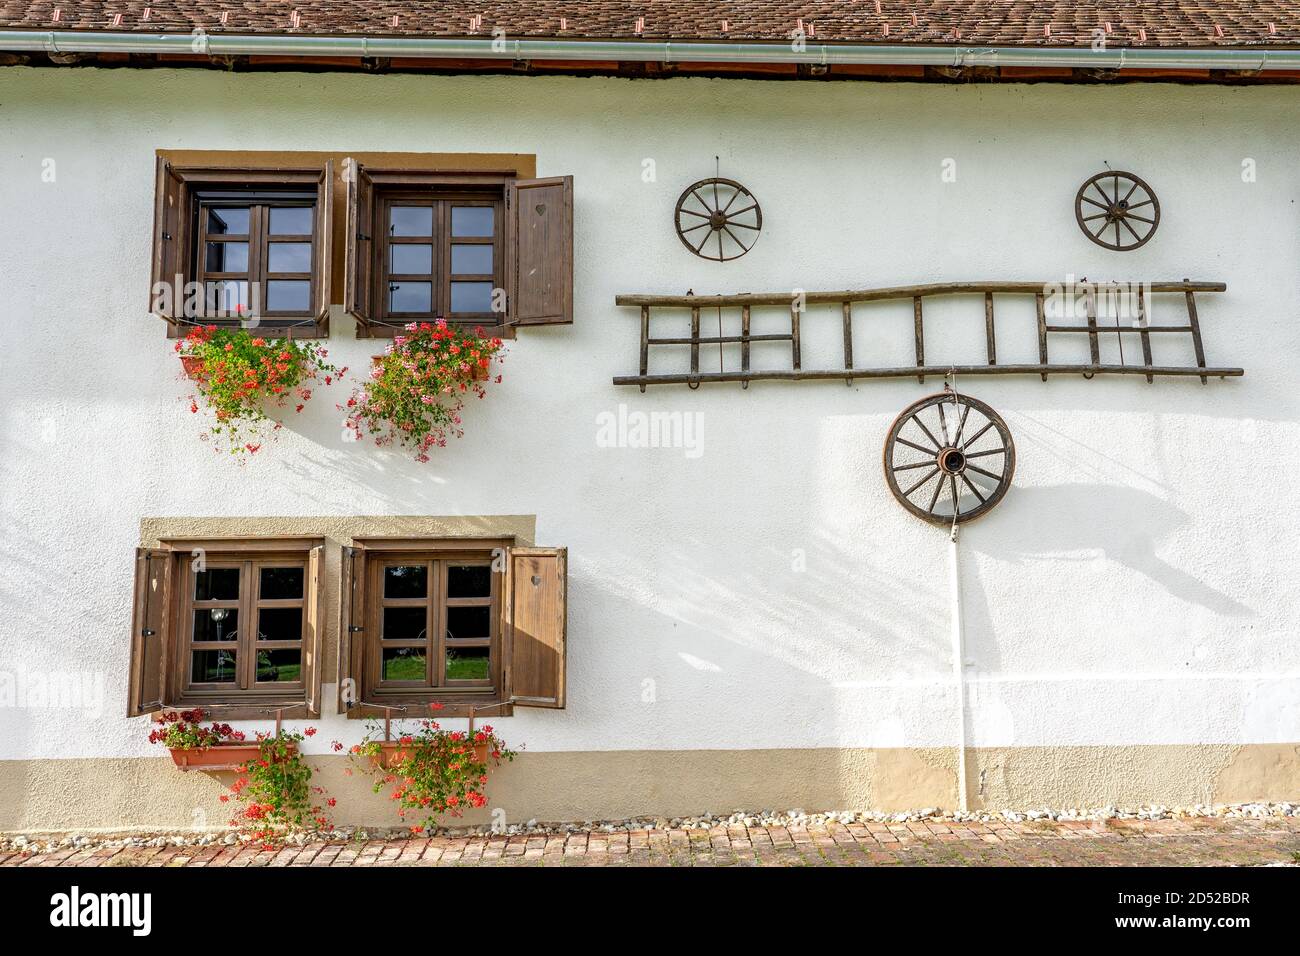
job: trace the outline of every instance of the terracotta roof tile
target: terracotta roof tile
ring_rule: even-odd
[[[497,28],[516,38],[627,39],[729,42],[786,41],[801,22],[811,42],[1049,46],[1084,46],[1103,34],[1108,45],[1130,47],[1300,46],[1300,0],[1134,0],[1127,2],[996,0],[880,0],[755,0],[717,3],[700,0],[470,0],[454,3],[437,0],[135,0],[0,0],[0,29],[89,30],[156,32],[202,29],[211,34],[310,34],[464,37],[490,37]]]

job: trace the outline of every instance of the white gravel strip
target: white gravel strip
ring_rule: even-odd
[[[543,823],[533,820],[495,830],[490,827],[444,827],[437,832],[443,836],[505,835],[550,835],[580,833],[611,833],[636,830],[707,829],[717,826],[823,828],[826,824],[936,822],[974,822],[979,823],[1049,821],[1152,820],[1209,818],[1220,819],[1257,819],[1300,817],[1300,803],[1282,802],[1168,807],[1156,805],[1135,808],[1053,809],[1047,808],[1018,811],[948,811],[932,808],[895,813],[850,811],[806,812],[798,808],[787,811],[747,811],[676,818],[652,818],[574,823]],[[241,838],[231,831],[200,832],[100,836],[76,834],[0,834],[0,852],[19,850],[31,853],[48,853],[71,848],[88,848],[235,845]],[[410,829],[348,827],[292,836],[290,843],[357,841],[408,837]]]

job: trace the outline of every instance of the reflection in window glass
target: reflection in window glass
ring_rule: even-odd
[[[383,620],[382,639],[389,641],[407,641],[424,640],[426,633],[427,613],[424,607],[385,607],[383,611]]]
[[[485,647],[473,647],[469,648],[447,648],[446,655],[445,679],[449,681],[456,680],[486,680],[489,676],[489,649]]]
[[[270,280],[267,284],[267,310],[274,312],[306,312],[310,310],[311,292],[311,283],[307,280]]]
[[[415,274],[426,275],[432,273],[432,245],[422,244],[398,244],[390,246],[390,274]]]
[[[431,302],[432,284],[428,282],[418,282],[400,281],[389,283],[389,311],[393,313],[429,313],[432,309]]]
[[[250,211],[248,207],[222,207],[216,208],[210,207],[208,211],[208,232],[215,235],[248,235],[249,231]]]
[[[491,593],[491,568],[487,565],[450,565],[448,569],[448,598],[489,597]]]
[[[450,312],[455,313],[486,313],[492,311],[492,298],[493,282],[451,282],[451,301]]]
[[[389,648],[382,651],[382,680],[424,681],[426,676],[426,657],[424,648]]]
[[[212,609],[195,609],[194,614],[194,624],[192,640],[196,642],[217,641],[236,641],[238,636],[238,610],[234,608],[214,608]]]
[[[258,650],[256,659],[257,663],[256,680],[260,682],[297,682],[302,680],[301,665],[301,651],[297,649]]]
[[[249,309],[249,282],[240,280],[222,280],[206,283],[205,315],[232,315]]]
[[[459,275],[480,275],[493,274],[493,246],[486,244],[453,244],[451,248],[451,273]]]
[[[429,206],[395,206],[390,208],[390,235],[397,236],[418,236],[423,237],[432,235],[433,217],[433,209]]]
[[[427,595],[428,565],[397,565],[384,568],[384,598],[422,598]]]
[[[248,242],[208,242],[205,263],[205,270],[210,273],[246,273],[248,269]]]
[[[307,273],[311,271],[311,259],[312,243],[303,243],[273,242],[269,244],[268,271],[274,273]]]
[[[262,567],[260,577],[260,588],[259,597],[263,600],[293,600],[302,598],[305,576],[303,567]]]
[[[236,679],[236,655],[233,651],[219,650],[200,650],[192,653],[191,683],[234,683]]]
[[[490,607],[465,607],[449,606],[447,610],[447,629],[446,636],[449,640],[477,638],[485,638],[490,636]]]
[[[453,206],[452,211],[452,237],[489,237],[493,235],[494,219],[494,209],[489,206]]]
[[[258,612],[258,628],[257,641],[298,641],[302,639],[302,608],[261,608]]]
[[[202,571],[195,571],[195,600],[202,601],[215,600],[226,601],[239,599],[240,568],[209,568]]]
[[[314,210],[309,207],[279,207],[270,209],[270,225],[269,232],[273,235],[311,235]]]

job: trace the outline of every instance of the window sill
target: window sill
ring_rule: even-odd
[[[364,325],[358,322],[356,329],[356,338],[361,339],[366,338],[389,339],[406,332],[405,326],[408,322],[395,322],[391,324],[372,323],[368,325]],[[483,337],[513,340],[517,337],[515,326],[505,325],[489,326],[481,325]],[[461,326],[471,331],[480,326],[470,323],[448,323]],[[412,320],[417,322],[426,320]]]
[[[275,721],[277,710],[283,710],[283,720],[318,719],[321,715],[319,707],[310,710],[301,699],[294,701],[271,700],[263,701],[220,702],[203,699],[183,699],[165,706],[164,711],[177,711],[197,708],[203,711],[205,721],[215,720],[219,721],[248,720]]]
[[[476,718],[488,719],[513,716],[513,704],[502,704],[494,700],[476,703],[462,698],[454,700],[441,699],[393,701],[391,706],[395,709],[390,713],[376,703],[357,704],[346,711],[347,719],[383,719],[388,715],[393,720],[435,719],[468,717],[473,706]],[[428,704],[436,701],[443,704],[442,710],[429,711]],[[395,708],[406,707],[405,713]]]

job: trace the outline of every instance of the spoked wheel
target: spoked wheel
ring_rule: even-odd
[[[721,178],[710,178],[692,184],[680,196],[675,209],[676,230],[681,241],[691,252],[703,258],[719,261],[727,261],[738,258],[748,252],[756,242],[762,227],[762,215],[760,206],[749,190],[737,181]]]
[[[1116,251],[1128,251],[1142,246],[1152,237],[1159,223],[1160,209],[1156,195],[1146,182],[1131,173],[1120,171],[1108,171],[1096,175],[1085,181],[1076,194],[1075,212],[1079,226],[1094,243]]]
[[[901,504],[914,515],[933,524],[947,526],[980,517],[998,504],[1010,486],[1015,466],[1015,450],[1011,435],[1003,419],[987,404],[967,396],[947,391],[926,397],[905,409],[891,425],[884,447],[884,468],[889,488]]]

